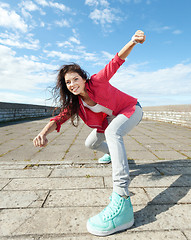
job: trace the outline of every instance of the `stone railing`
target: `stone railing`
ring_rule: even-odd
[[[189,105],[174,105],[150,107],[145,107],[143,108],[144,114],[143,119],[149,120],[153,120],[166,122],[170,122],[170,123],[183,125],[189,127],[191,127],[191,104],[187,104]]]
[[[12,121],[30,118],[47,117],[51,117],[53,113],[54,109],[53,107],[38,105],[22,104],[14,103],[10,103],[0,102],[0,122],[3,122]]]

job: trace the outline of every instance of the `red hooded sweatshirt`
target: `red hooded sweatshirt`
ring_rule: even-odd
[[[110,84],[109,81],[119,68],[125,61],[120,58],[117,53],[114,58],[100,71],[96,74],[92,75],[89,81],[86,82],[86,88],[89,96],[94,102],[112,110],[115,117],[119,114],[123,114],[129,118],[133,114],[135,110],[135,106],[137,103],[137,99],[119,90]],[[108,125],[107,118],[107,114],[102,112],[98,113],[93,112],[89,109],[83,105],[81,98],[79,96],[79,102],[80,106],[79,113],[80,118],[85,122],[85,124],[92,128],[97,128],[97,132],[104,132]],[[59,133],[61,125],[65,122],[71,117],[67,115],[67,108],[56,117],[54,117],[49,121],[55,121],[57,125],[57,130]]]

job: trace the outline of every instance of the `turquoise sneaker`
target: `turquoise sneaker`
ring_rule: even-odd
[[[99,164],[100,163],[107,164],[111,162],[111,158],[109,154],[105,154],[104,156],[98,159]]]
[[[87,221],[87,229],[91,234],[99,236],[106,236],[114,233],[117,232],[125,230],[131,227],[134,223],[134,217],[133,208],[131,203],[130,196],[126,199],[118,195],[117,193],[113,192],[111,197],[110,198],[110,202],[108,206],[101,212],[97,215],[91,218]]]

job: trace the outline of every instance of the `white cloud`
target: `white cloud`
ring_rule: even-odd
[[[85,5],[94,6],[92,7],[97,7],[99,5],[106,7],[110,6],[109,5],[108,1],[106,0],[86,0],[85,3]]]
[[[49,3],[45,0],[35,0],[38,4],[45,7],[45,6],[49,6]]]
[[[70,37],[69,40],[71,42],[78,44],[80,44],[80,40],[78,40],[78,39],[74,37]]]
[[[182,34],[182,31],[177,29],[178,30],[174,30],[173,33],[173,34],[177,35]]]
[[[39,84],[45,84],[54,81],[53,71],[58,68],[55,66],[41,62],[37,62],[34,56],[29,56],[17,57],[16,52],[7,47],[0,45],[0,56],[1,54],[0,63],[0,73],[1,77],[0,82],[0,89],[8,90],[31,91],[35,89],[39,89],[40,88]]]
[[[126,68],[124,67],[113,77],[112,82],[122,90],[128,93],[135,95],[162,95],[171,96],[184,94],[191,95],[191,63],[185,64],[180,63],[176,65],[171,68],[160,69],[156,71],[152,72],[142,72],[138,70],[139,65],[131,65]]]
[[[95,24],[99,24],[101,25],[104,32],[110,32],[114,29],[110,26],[112,26],[112,23],[121,21],[122,19],[120,15],[120,11],[115,8],[111,8],[109,2],[106,0],[86,0],[85,3],[87,5],[94,9],[89,13],[89,18],[92,19]]]
[[[35,0],[36,2],[37,3],[42,6],[45,7],[50,7],[58,9],[62,11],[69,11],[70,9],[70,8],[65,6],[64,4],[55,2],[53,1],[39,0]]]
[[[94,11],[90,13],[90,18],[95,22],[93,23],[104,25],[107,23],[112,23],[112,22],[115,18],[114,14],[112,13],[110,9],[98,10],[100,9],[95,9]]]
[[[51,2],[50,0],[49,5],[49,6],[60,10],[63,11],[67,11],[71,8],[66,7],[64,4],[57,3],[55,2]]]
[[[31,1],[22,1],[20,5],[26,9],[26,10],[30,11],[34,11],[39,10],[39,7]]]
[[[93,6],[97,7],[99,3],[99,1],[97,0],[85,0],[85,5]]]
[[[41,95],[41,97],[34,97],[33,95],[33,97],[23,94],[12,93],[7,91],[3,91],[2,93],[0,90],[0,94],[1,98],[0,101],[5,102],[18,103],[31,104],[44,105],[48,105],[45,99],[45,94]]]
[[[60,27],[70,27],[70,24],[68,20],[64,19],[60,19],[59,21],[55,21],[55,24]]]
[[[28,27],[27,25],[21,17],[16,12],[12,10],[8,10],[2,7],[0,7],[0,26],[7,28],[10,28],[15,30],[19,30],[23,32],[26,32]],[[9,5],[5,6],[8,7],[8,6]]]
[[[21,40],[21,35],[17,33],[10,33],[6,31],[5,33],[1,33],[0,36],[0,43],[9,46],[13,46],[19,48],[23,48],[36,50],[40,48],[40,43],[38,39],[33,39],[33,35],[29,34],[28,33],[25,37],[25,40]]]
[[[72,54],[64,53],[56,51],[50,51],[44,50],[45,54],[46,53],[48,57],[55,58],[55,57],[58,58],[63,61],[68,62],[75,60],[79,60],[80,58],[80,56]]]

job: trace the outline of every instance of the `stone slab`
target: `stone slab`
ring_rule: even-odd
[[[185,174],[183,175],[190,174],[191,174],[191,166],[175,166],[177,165],[169,167],[168,166],[164,167],[156,167],[158,171],[159,170],[161,174],[166,175],[178,175]]]
[[[145,150],[146,151],[128,151],[127,154],[128,159],[141,160],[146,160],[144,159],[151,160],[158,160],[158,159],[154,154],[149,151]]]
[[[169,204],[178,203],[191,204],[191,188],[189,187],[172,187],[166,188],[160,187],[162,188],[158,188],[154,187],[156,188],[144,188],[153,204]]]
[[[0,170],[0,178],[33,178],[38,177],[36,178],[41,177],[48,177],[52,170],[50,169],[30,169],[14,170],[16,169],[12,170],[8,169],[10,170]],[[28,167],[26,166],[25,166],[26,168]],[[30,167],[30,164],[29,165]]]
[[[157,150],[171,150],[173,149],[169,146],[162,143],[150,143],[148,144],[144,144],[144,147],[152,151]]]
[[[81,177],[77,177],[75,178],[36,178],[18,179],[14,179],[3,189],[6,190],[38,190],[67,189],[92,188],[102,188],[104,187],[103,182],[103,178],[101,177],[84,177],[86,178]]]
[[[0,179],[0,190],[1,190],[10,182],[12,181],[9,179]]]
[[[104,239],[111,240],[121,240],[125,239],[138,240],[136,239],[142,240],[146,240],[144,239],[151,240],[155,239],[158,240],[164,239],[167,240],[172,240],[170,239],[177,240],[187,240],[186,236],[180,231],[176,230],[172,230],[170,231],[154,231],[150,232],[146,231],[138,232],[132,232],[126,231],[119,234],[117,234],[105,237]],[[1,240],[64,240],[92,240],[103,239],[103,237],[94,236],[87,233],[88,234],[81,234],[76,236],[56,235],[43,236],[37,235],[36,237],[34,236],[25,236],[27,235],[21,236],[5,237],[1,237]]]
[[[183,231],[191,228],[191,215],[189,214],[191,210],[191,205],[182,204],[154,205],[149,204],[144,207],[140,206],[134,206],[135,219],[134,229],[142,231],[143,230],[151,231],[160,230],[169,230],[180,229]]]
[[[168,151],[156,151],[156,150],[152,152],[156,155],[157,155],[158,158],[162,160],[164,159],[164,160],[168,159],[169,160],[186,159],[187,159],[187,157],[180,153],[176,151],[170,151],[172,150]]]
[[[69,152],[65,155],[65,159],[69,159],[75,162],[77,161],[84,160],[91,160],[95,158],[95,155],[93,150],[91,150],[80,144],[81,145],[74,144],[76,145],[71,146],[71,149],[70,147]]]
[[[31,234],[35,235],[36,234],[40,235],[45,234],[87,234],[86,226],[86,222],[89,217],[93,216],[103,209],[99,207],[68,207],[66,208],[22,209],[2,210],[0,213],[0,220],[2,223],[0,226],[0,236],[16,235]],[[135,224],[131,229],[126,232],[139,231],[152,231],[181,229],[184,230],[191,228],[191,217],[189,214],[185,215],[185,211],[186,213],[190,212],[190,205],[148,205],[144,206],[134,206],[135,216]]]
[[[77,177],[94,176],[111,176],[112,174],[112,170],[111,166],[109,167],[101,167],[93,168],[89,167],[73,168],[75,167],[71,168],[54,169],[51,174],[50,177],[50,178],[53,177]]]
[[[150,240],[154,240],[152,239],[159,240],[163,239],[168,240],[172,240],[170,239],[177,240],[186,240],[186,239],[182,232],[174,230],[174,231],[167,232],[169,231],[158,231],[146,232],[148,231],[142,232],[132,232],[126,231],[119,234],[117,234],[105,237],[104,239],[113,240],[121,240],[125,239],[138,240],[136,239],[142,240],[146,240],[144,239]],[[92,240],[103,239],[103,237],[92,236],[89,234],[85,236],[81,235],[81,236],[68,237],[64,237],[65,240]],[[41,237],[43,238],[39,238],[39,240],[63,240],[63,237]]]
[[[0,200],[1,198],[0,205],[0,209],[4,209],[19,208],[35,207],[35,208],[39,207],[40,208],[45,200],[47,195],[48,195],[48,191],[28,191],[24,190],[26,191],[0,191]]]
[[[109,205],[109,196],[110,196],[112,192],[112,188],[108,189],[95,189],[65,190],[55,190],[51,191],[48,197],[44,206],[45,207],[66,207],[79,206],[83,207],[92,206],[98,207],[99,206],[103,206],[105,207],[108,203]],[[132,203],[139,204],[139,205],[148,203],[149,199],[147,195],[143,189],[135,189],[129,188]]]
[[[167,187],[171,186],[176,187],[190,187],[191,185],[191,180],[190,176],[186,175],[182,176],[181,175],[173,176],[161,176],[149,174],[148,175],[144,175],[136,176],[135,177],[131,176],[132,181],[131,182],[130,187]],[[112,186],[112,182],[110,178],[108,177],[104,177],[105,185],[107,188],[111,188]]]

